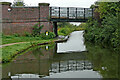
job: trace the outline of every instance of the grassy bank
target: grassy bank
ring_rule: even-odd
[[[49,42],[50,43],[54,42],[55,39],[51,39],[47,40],[40,40],[35,42],[31,42],[18,44],[13,45],[4,47],[2,48],[0,48],[1,51],[2,49],[2,62],[5,63],[10,61],[17,55],[27,50],[32,47],[39,45],[40,43],[44,43]]]
[[[46,40],[51,39],[55,37],[55,34],[51,32],[50,31],[48,36],[45,35],[45,33],[42,33],[38,36],[34,36],[30,34],[24,35],[26,36],[21,36],[17,34],[11,35],[2,35],[2,44],[7,44],[21,42],[28,42],[33,41]]]
[[[42,39],[39,37],[28,37],[22,36],[16,37],[12,35],[11,37],[11,35],[7,35],[3,37],[2,40],[2,44],[7,44],[20,42],[24,42],[33,41],[38,41]]]
[[[30,34],[24,35],[26,36],[21,36],[17,34],[11,35],[2,35],[2,44],[8,44],[12,43],[10,44],[20,42],[24,42],[26,43],[22,43],[6,46],[5,46],[1,48],[0,49],[1,53],[2,51],[2,56],[0,60],[2,60],[3,64],[4,63],[11,61],[13,57],[14,58],[17,54],[19,54],[23,52],[32,47],[39,45],[41,45],[41,43],[42,43],[46,44],[50,42],[50,43],[53,42],[55,35],[53,32],[49,32],[48,35],[45,35],[45,33],[41,33],[40,35],[34,35],[34,36]]]

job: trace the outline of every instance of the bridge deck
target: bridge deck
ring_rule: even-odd
[[[82,8],[68,7],[50,7],[50,20],[56,22],[85,22],[89,19],[87,18],[93,17],[93,9],[91,8]]]

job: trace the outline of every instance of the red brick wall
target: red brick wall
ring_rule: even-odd
[[[49,22],[49,6],[43,6],[41,5],[37,7],[11,7],[8,5],[2,5],[2,12],[3,26],[2,24],[3,32],[4,34],[8,35],[16,33],[24,35],[23,34],[26,32],[32,33],[32,27],[39,22],[36,21],[39,21],[39,16],[40,18],[40,22],[41,20],[40,24],[45,26],[43,27],[42,32],[45,32],[46,30],[49,31],[53,31],[53,26],[51,22]],[[11,11],[9,12],[8,13],[8,8],[11,8]]]

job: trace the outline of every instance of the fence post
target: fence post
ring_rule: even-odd
[[[69,8],[67,8],[67,17],[69,20]]]
[[[76,9],[76,20],[77,18],[77,7]]]
[[[84,20],[85,18],[85,7],[84,9]]]
[[[59,8],[59,20],[60,18],[60,6]]]

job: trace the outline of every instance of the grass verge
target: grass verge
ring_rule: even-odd
[[[26,37],[24,36],[16,37],[12,35],[13,36],[9,35],[7,35],[3,37],[2,40],[2,44],[7,44],[20,42],[24,42],[33,41],[38,41],[42,39],[39,37]]]
[[[2,60],[2,64],[3,63],[6,63],[11,61],[15,56],[27,50],[32,47],[39,45],[44,45],[45,44],[54,42],[55,39],[50,39],[48,40],[42,40],[33,42],[25,43],[17,44],[9,46],[8,46],[1,48],[0,49],[1,51],[2,49],[2,59],[1,58],[0,60]]]

